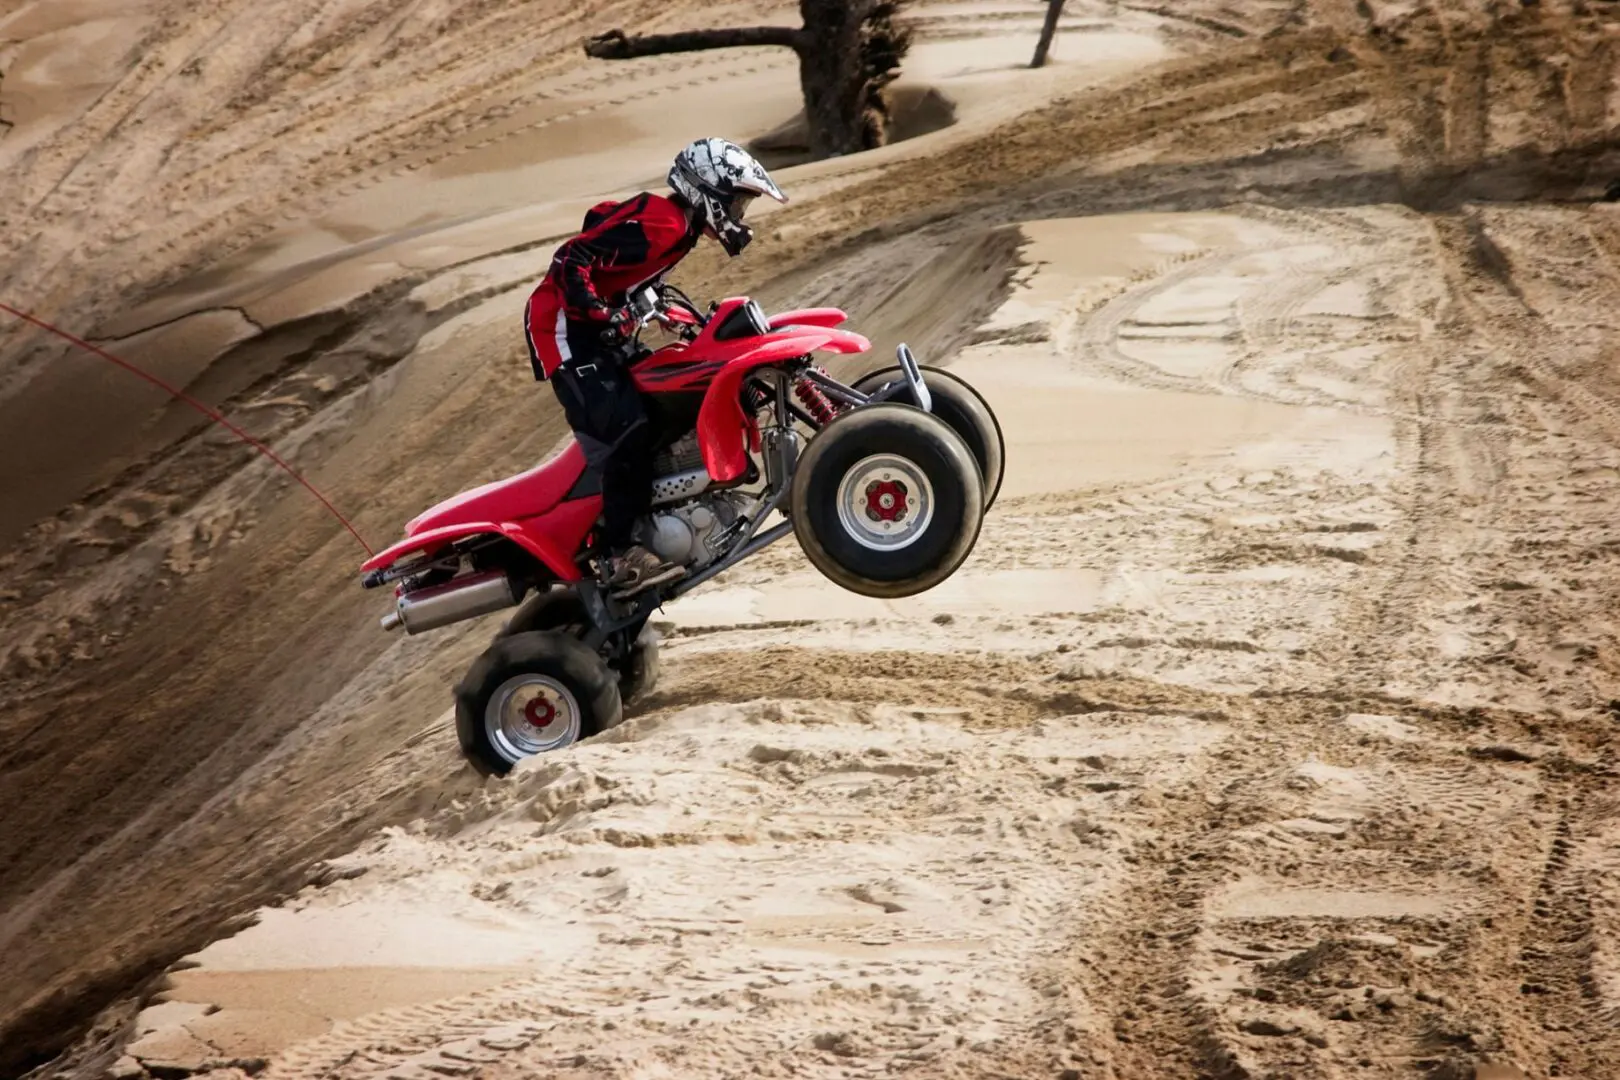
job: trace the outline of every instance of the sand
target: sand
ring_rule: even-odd
[[[762,219],[760,243],[732,265],[702,253],[682,272],[695,293],[846,306],[885,362],[902,339],[982,390],[1007,430],[1007,480],[971,560],[930,594],[884,603],[831,590],[786,541],[663,611],[664,683],[620,728],[492,782],[471,775],[453,745],[446,688],[487,641],[492,621],[401,640],[377,632],[375,598],[354,586],[358,547],[310,499],[158,397],[0,326],[3,489],[0,667],[0,944],[12,976],[0,993],[0,1071],[46,1061],[40,1076],[882,1076],[1606,1076],[1620,1072],[1614,700],[1620,697],[1613,502],[1620,477],[1620,395],[1608,343],[1620,230],[1606,203],[1615,23],[1606,11],[1382,4],[1122,5],[1070,1],[1051,67],[1027,71],[1041,4],[924,2],[905,87],[949,99],[955,122],[873,153],[780,170],[795,203]],[[772,131],[796,108],[793,66],[768,51],[593,65],[574,52],[582,24],[566,4],[112,4],[25,5],[0,17],[0,169],[19,198],[0,232],[0,296],[59,315],[215,401],[300,466],[378,543],[429,502],[533,464],[564,434],[548,393],[529,382],[514,314],[556,242],[595,199],[655,182],[672,143],[720,122],[737,139]],[[616,2],[591,16],[605,25],[682,26],[688,7]],[[703,18],[790,22],[792,5],[735,3]],[[108,38],[142,41],[141,53],[68,62]]]

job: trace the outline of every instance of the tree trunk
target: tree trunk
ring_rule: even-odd
[[[665,54],[735,47],[760,46],[778,46],[799,49],[803,42],[803,33],[785,26],[707,30],[629,37],[618,29],[590,38],[585,45],[586,55],[597,59],[618,60]]]
[[[1030,66],[1035,69],[1044,66],[1054,37],[1064,4],[1064,0],[1048,0],[1048,8],[1040,37]]]
[[[800,78],[808,126],[811,155],[820,158],[865,150],[864,70],[861,61],[861,26],[870,4],[856,0],[799,0],[804,24],[805,46],[800,53]]]
[[[631,37],[618,30],[598,35],[585,42],[586,54],[596,59],[615,60],[708,49],[753,46],[775,46],[793,48],[798,56],[810,152],[818,158],[856,152],[883,144],[887,133],[887,102],[884,88],[895,78],[910,41],[910,31],[893,20],[904,0],[799,0],[804,28],[769,27],[707,30]]]

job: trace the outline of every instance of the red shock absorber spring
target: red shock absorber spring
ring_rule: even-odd
[[[834,404],[820,388],[806,378],[800,378],[795,385],[795,394],[819,426],[824,427],[836,418],[838,410]]]

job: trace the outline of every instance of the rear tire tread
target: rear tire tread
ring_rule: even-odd
[[[590,620],[583,603],[576,593],[566,589],[552,588],[529,597],[503,625],[492,640],[492,644],[515,634],[536,631],[560,632],[576,638],[583,636],[590,625]],[[619,677],[622,704],[628,707],[656,689],[659,670],[659,639],[649,625],[643,629],[622,667]]]

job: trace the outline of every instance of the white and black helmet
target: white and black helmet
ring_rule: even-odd
[[[669,185],[697,210],[729,256],[736,256],[752,240],[752,231],[742,220],[748,206],[754,198],[764,195],[784,204],[789,201],[758,161],[738,145],[720,138],[697,140],[679,153],[668,176]]]

